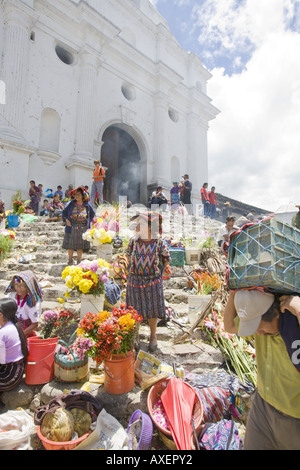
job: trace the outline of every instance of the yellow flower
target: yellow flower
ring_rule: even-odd
[[[134,318],[133,320],[130,314],[127,314],[119,318],[119,323],[120,325],[125,327],[128,330],[132,329],[135,323],[135,322]]]
[[[97,322],[101,324],[102,323],[108,318],[110,317],[110,313],[106,311],[102,311],[97,314]]]
[[[98,263],[99,267],[107,267],[107,268],[111,267],[109,263],[107,263],[104,259],[100,258],[99,260],[98,258]]]
[[[65,298],[70,298],[70,296],[69,292],[67,292],[64,294]]]
[[[90,289],[93,285],[93,282],[89,280],[85,279],[84,279],[80,281],[78,285],[79,290],[84,293],[88,293]]]
[[[64,303],[65,301],[65,300],[61,298],[57,298],[57,301],[61,303]]]
[[[70,266],[68,266],[63,270],[62,274],[62,278],[64,279],[69,275],[70,271]]]
[[[93,274],[92,272],[91,277],[94,283],[97,283],[98,281],[98,277],[94,272]]]

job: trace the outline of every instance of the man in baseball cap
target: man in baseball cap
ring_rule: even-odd
[[[254,393],[247,423],[244,441],[244,450],[300,450],[300,325],[300,298],[296,296],[285,296],[275,295],[260,290],[256,289],[231,291],[224,311],[224,326],[226,331],[247,337],[254,335],[255,343],[255,360],[257,368],[257,388]]]
[[[263,321],[263,317],[273,304],[275,300],[275,296],[273,294],[255,290],[240,290],[236,292],[234,300],[236,311],[239,318],[238,336],[248,337],[254,335],[255,333],[264,334],[262,329],[260,327],[264,327],[262,323],[271,323]],[[274,322],[274,333],[278,333],[278,326],[276,326],[276,322]],[[279,308],[277,314],[273,316],[274,319],[279,316]]]

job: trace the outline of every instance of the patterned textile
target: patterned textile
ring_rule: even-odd
[[[214,424],[208,425],[202,432],[199,439],[200,447],[206,450],[242,450],[242,441],[239,435],[238,429],[234,421],[225,419]]]
[[[126,297],[126,302],[128,306],[132,306],[145,320],[151,318],[165,318],[165,306],[163,288],[162,274],[164,266],[170,259],[168,247],[164,240],[160,238],[146,242],[134,236],[129,242],[126,254],[129,256],[129,273],[127,282]]]
[[[42,291],[40,287],[37,279],[34,273],[29,270],[27,270],[20,273],[13,278],[5,292],[6,293],[13,292],[15,291],[14,286],[14,282],[16,278],[19,278],[25,283],[28,290],[28,294],[26,300],[27,305],[31,307],[35,306],[37,302],[42,301],[43,295]]]
[[[212,423],[220,421],[223,417],[224,411],[228,410],[231,406],[230,397],[230,393],[220,387],[210,387],[212,388],[205,387],[207,388],[197,389],[199,395],[203,406],[203,421],[207,423]]]
[[[86,229],[86,220],[82,219],[77,222],[72,222],[72,228],[71,233],[65,231],[62,247],[64,249],[68,249],[77,251],[78,250],[89,250],[90,246],[90,243],[82,238],[83,233],[85,233]]]
[[[149,242],[145,242],[138,238],[132,237],[129,242],[126,254],[130,257],[129,270],[132,274],[142,276],[161,275],[164,265],[170,261],[170,256],[167,244],[163,239],[159,238]]]
[[[10,390],[19,384],[22,380],[25,368],[25,363],[23,358],[22,360],[14,363],[0,364],[0,393],[6,391]]]
[[[165,306],[163,288],[163,282],[161,277],[151,276],[144,277],[142,276],[136,276],[130,273],[129,272],[126,291],[126,304],[133,307],[142,316],[144,320],[148,320],[150,318],[165,318]]]

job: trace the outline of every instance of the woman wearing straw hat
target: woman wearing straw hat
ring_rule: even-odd
[[[77,251],[77,263],[78,265],[81,261],[83,250],[88,250],[90,246],[89,241],[83,240],[82,235],[90,226],[91,221],[95,215],[95,211],[89,203],[89,197],[87,192],[84,187],[81,186],[71,191],[70,196],[74,198],[65,207],[62,213],[63,220],[65,223],[65,233],[62,248],[68,250],[68,263],[69,265],[73,264],[73,255],[74,251]]]
[[[170,259],[169,251],[167,245],[160,236],[162,229],[162,215],[152,212],[138,214],[130,220],[136,223],[135,229],[136,234],[129,242],[126,254],[128,259],[128,276],[126,294],[126,302],[128,306],[132,306],[148,323],[150,328],[149,352],[154,352],[157,347],[156,329],[158,320],[165,317],[165,307],[162,274],[171,272],[169,263]]]

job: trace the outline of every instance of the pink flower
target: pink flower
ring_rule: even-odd
[[[97,260],[93,261],[92,261],[89,267],[90,270],[94,273],[96,273],[99,267],[98,262]]]

